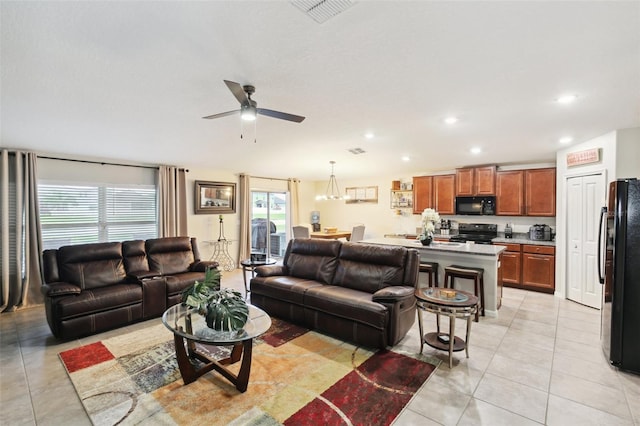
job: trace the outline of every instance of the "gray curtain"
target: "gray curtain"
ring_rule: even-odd
[[[240,221],[239,244],[239,262],[250,257],[251,247],[251,199],[250,176],[246,174],[240,174],[239,179],[239,192],[238,205]]]
[[[2,150],[0,160],[0,273],[1,290],[0,313],[43,303],[44,299],[40,291],[43,279],[41,256],[42,250],[42,243],[37,192],[37,157],[36,153]]]
[[[186,171],[172,166],[160,166],[158,170],[158,183],[159,235],[161,237],[188,236],[187,223],[186,179]]]

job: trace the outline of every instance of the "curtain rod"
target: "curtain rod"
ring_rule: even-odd
[[[291,179],[279,178],[265,177],[255,176],[251,176],[251,175],[248,177],[255,179],[273,180],[282,181],[288,181]]]
[[[157,170],[160,168],[156,166],[150,166],[136,165],[126,164],[107,162],[94,161],[90,160],[86,160],[70,159],[53,157],[45,156],[38,156],[38,158],[57,160],[61,161],[65,161],[85,163],[93,164],[108,165],[128,167],[135,167],[140,168],[153,169]],[[185,170],[185,172],[189,172],[189,169],[180,168],[180,170]]]

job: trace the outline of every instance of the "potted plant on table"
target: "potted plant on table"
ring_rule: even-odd
[[[422,244],[426,246],[430,245],[433,240],[433,236],[435,229],[435,222],[440,220],[440,216],[435,210],[431,208],[426,208],[422,213],[422,232],[417,238]]]
[[[197,281],[190,287],[184,290],[182,294],[182,303],[186,305],[197,309],[198,313],[204,316],[208,327],[221,331],[234,331],[242,329],[246,323],[249,315],[249,310],[245,300],[240,293],[227,288],[220,288],[220,279],[221,275],[219,270],[211,268],[206,271],[204,281],[201,282]]]

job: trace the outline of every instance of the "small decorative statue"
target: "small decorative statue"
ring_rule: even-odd
[[[423,245],[430,245],[433,239],[433,235],[435,230],[435,222],[440,220],[440,216],[435,210],[431,208],[426,208],[422,213],[422,233],[417,237]]]

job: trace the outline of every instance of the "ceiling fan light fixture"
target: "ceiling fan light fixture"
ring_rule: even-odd
[[[255,121],[257,116],[257,112],[256,107],[249,105],[247,106],[243,106],[241,110],[241,116],[242,120],[247,121]]]

